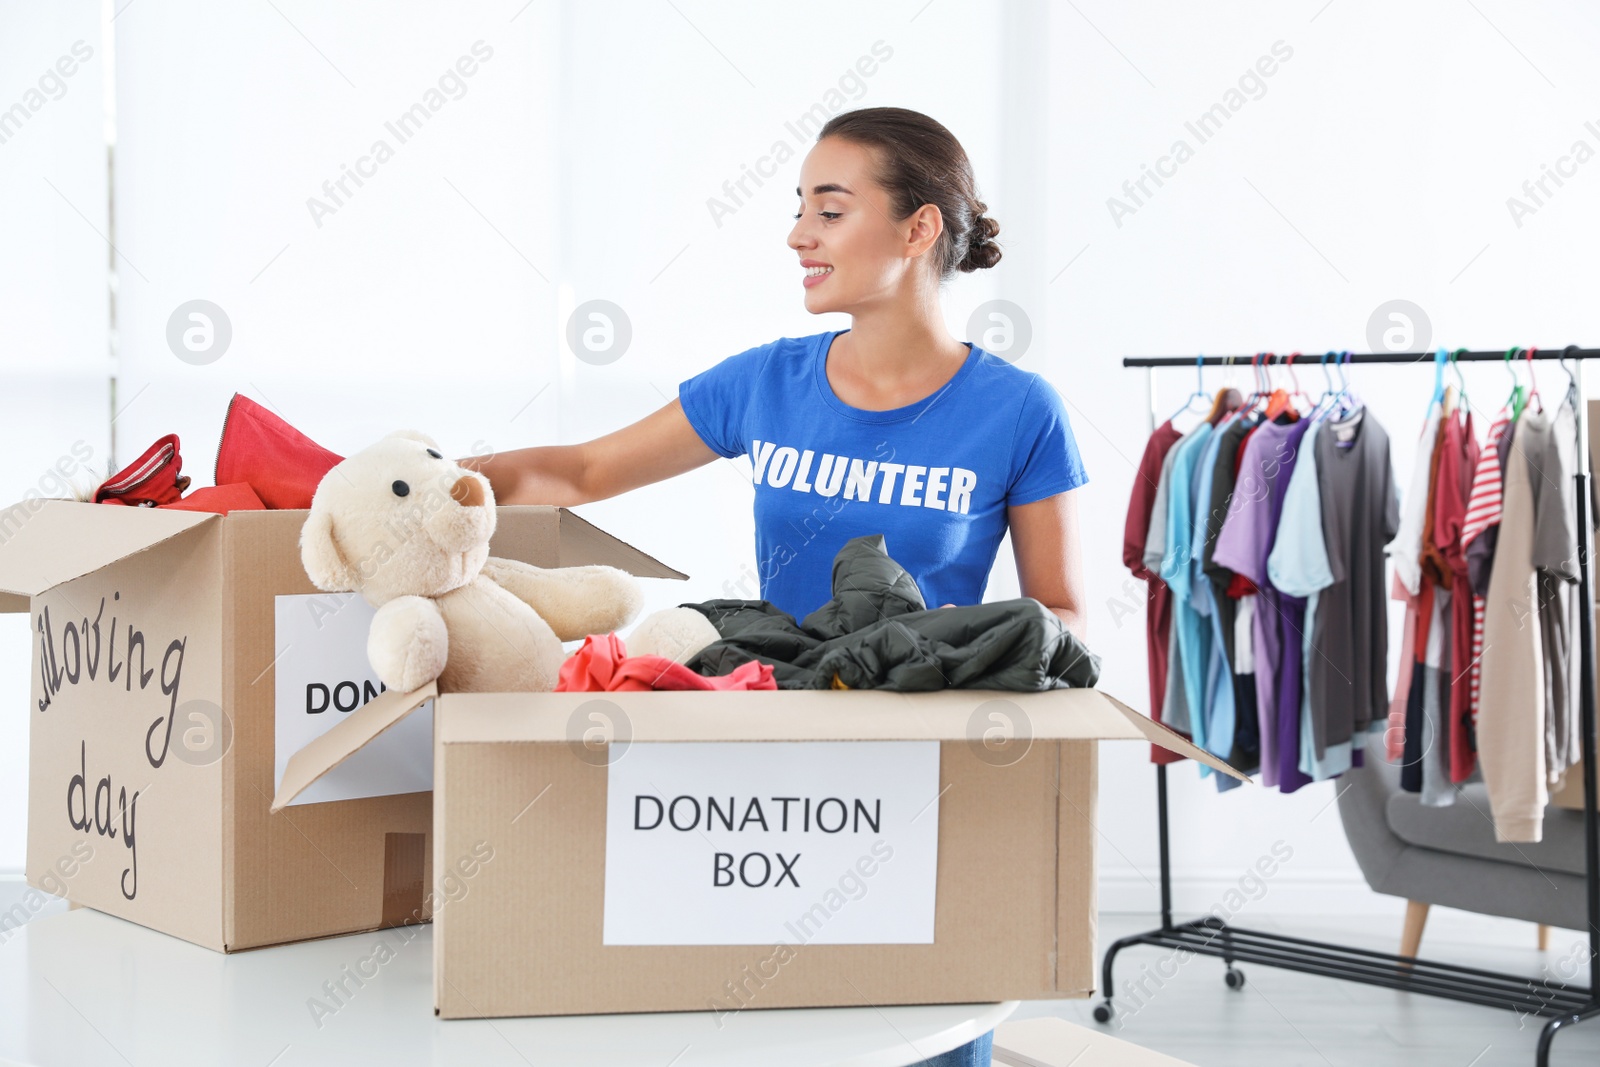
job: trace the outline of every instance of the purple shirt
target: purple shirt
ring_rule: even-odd
[[[1291,791],[1308,781],[1298,770],[1299,651],[1305,599],[1285,596],[1273,587],[1266,572],[1283,500],[1298,453],[1299,443],[1311,424],[1306,419],[1287,424],[1265,422],[1248,438],[1233,496],[1213,554],[1214,561],[1249,578],[1260,591],[1253,622],[1262,783]]]

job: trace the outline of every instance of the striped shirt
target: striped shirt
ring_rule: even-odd
[[[1511,424],[1512,411],[1504,407],[1491,423],[1473,475],[1467,510],[1461,535],[1463,552],[1482,533],[1500,522],[1502,511],[1502,478],[1498,456],[1498,442]],[[1484,639],[1484,597],[1473,595],[1473,621],[1469,693],[1470,714],[1475,723],[1479,707],[1480,676]]]

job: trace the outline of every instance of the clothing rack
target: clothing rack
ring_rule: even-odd
[[[1536,1065],[1547,1067],[1551,1042],[1559,1030],[1600,1014],[1600,820],[1597,815],[1597,758],[1593,616],[1595,607],[1590,567],[1589,448],[1582,371],[1584,360],[1600,359],[1600,348],[1535,349],[1531,357],[1539,361],[1570,359],[1577,392],[1576,535],[1579,565],[1580,721],[1584,799],[1589,982],[1588,988],[1232,926],[1213,915],[1176,924],[1172,917],[1166,764],[1156,765],[1161,914],[1160,928],[1120,939],[1107,949],[1102,964],[1102,985],[1106,999],[1093,1010],[1097,1022],[1108,1022],[1113,1012],[1113,965],[1118,952],[1137,944],[1184,950],[1225,961],[1227,986],[1241,990],[1245,979],[1234,963],[1246,962],[1509,1010],[1548,1019],[1538,1040]],[[1123,367],[1145,367],[1152,433],[1160,419],[1155,408],[1154,375],[1157,368],[1284,366],[1285,357],[1260,354],[1253,356],[1126,357]],[[1435,362],[1435,352],[1344,355],[1344,365],[1394,364],[1427,366]],[[1507,354],[1500,351],[1458,351],[1452,358],[1459,362],[1504,362]],[[1313,356],[1296,359],[1301,369],[1312,371],[1325,357]],[[1518,363],[1530,357],[1524,350],[1511,360]]]

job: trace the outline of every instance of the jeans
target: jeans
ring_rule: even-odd
[[[911,1066],[913,1067],[990,1067],[993,1032],[989,1032],[970,1043],[956,1048]]]

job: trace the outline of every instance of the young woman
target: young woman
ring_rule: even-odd
[[[680,385],[679,398],[632,425],[586,443],[521,449],[467,462],[489,477],[498,502],[573,505],[614,496],[724,458],[749,454],[755,476],[756,560],[761,597],[800,619],[831,598],[831,562],[851,537],[881,532],[889,554],[915,578],[928,605],[980,604],[1002,536],[1010,528],[1021,593],[1045,604],[1079,637],[1085,637],[1076,489],[1087,480],[1062,399],[1045,379],[949,335],[940,306],[940,286],[953,275],[996,265],[998,224],[984,215],[966,153],[947,129],[927,116],[895,107],[844,112],[828,122],[800,168],[799,211],[787,243],[798,256],[807,311],[849,313],[852,328],[771,342],[723,360]],[[953,1067],[989,1064],[992,1034],[925,1063]]]

